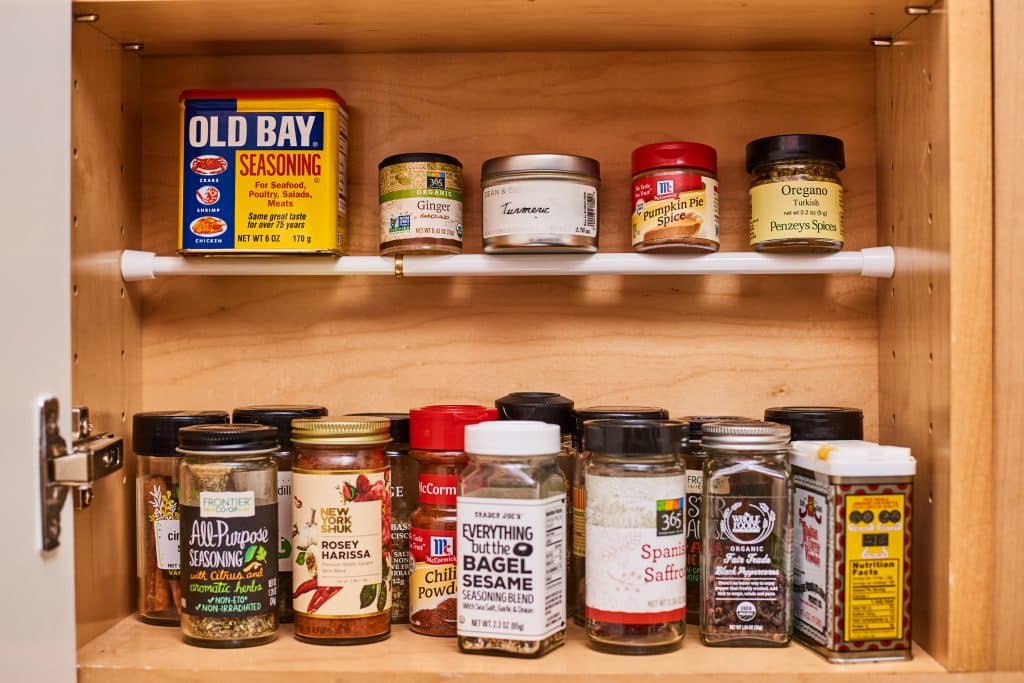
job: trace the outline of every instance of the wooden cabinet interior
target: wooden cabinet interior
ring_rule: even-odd
[[[96,11],[99,22],[75,26],[73,111],[74,401],[87,401],[104,420],[98,427],[127,433],[131,413],[141,409],[222,408],[261,402],[325,402],[333,412],[394,409],[438,401],[486,402],[515,389],[559,390],[583,404],[618,402],[663,404],[674,414],[713,410],[757,416],[765,406],[792,403],[845,404],[864,408],[867,437],[912,446],[920,464],[915,527],[914,633],[924,649],[949,670],[986,670],[991,662],[991,508],[972,504],[991,479],[991,430],[982,420],[991,403],[991,200],[983,191],[990,179],[988,10],[985,3],[954,0],[911,22],[900,2],[854,0],[816,5],[816,24],[798,16],[807,1],[775,0],[742,10],[710,0],[649,8],[650,27],[630,21],[645,3],[535,3],[562,22],[541,29],[527,2],[498,1],[508,19],[500,32],[469,3],[447,29],[409,28],[422,3],[391,2],[393,13],[314,0],[289,4],[289,16],[319,19],[283,21],[249,1],[191,2],[75,3],[75,14]],[[720,152],[723,249],[744,249],[746,186],[743,146],[756,136],[795,131],[825,132],[845,139],[849,165],[844,174],[849,249],[888,243],[898,248],[897,275],[892,281],[855,277],[621,277],[403,281],[380,278],[176,278],[126,286],[118,276],[116,252],[127,247],[171,254],[176,240],[179,91],[187,87],[290,87],[334,87],[352,106],[350,157],[351,254],[376,254],[376,164],[389,153],[416,150],[449,152],[464,161],[467,188],[478,187],[480,163],[491,155],[546,150],[585,154],[602,161],[601,249],[628,251],[629,150],[642,143],[678,137],[710,143]],[[80,646],[88,644],[134,610],[133,469],[122,480],[104,483],[91,510],[76,515]],[[480,251],[479,194],[466,196],[466,245]],[[896,34],[896,47],[872,52],[866,41],[873,35]],[[965,592],[953,578],[977,575],[981,589]],[[120,42],[144,41],[143,53],[122,52]],[[978,553],[964,553],[954,540],[967,536]]]

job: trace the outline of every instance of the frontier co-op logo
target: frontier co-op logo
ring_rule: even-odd
[[[771,535],[776,521],[776,514],[767,503],[756,504],[741,502],[734,503],[724,510],[720,525],[721,532],[729,539],[735,543],[743,545],[752,545],[761,543]]]
[[[200,517],[251,517],[255,515],[255,497],[253,491],[244,491],[240,492],[200,492]]]

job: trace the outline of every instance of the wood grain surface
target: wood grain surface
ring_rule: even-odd
[[[637,403],[664,405],[677,415],[715,411],[758,416],[766,406],[797,403],[854,405],[865,409],[868,437],[876,436],[878,375],[876,281],[857,277],[596,277],[592,278],[395,280],[378,278],[261,279],[175,278],[145,285],[143,348],[143,402],[146,408],[226,408],[256,402],[323,402],[334,411],[395,410],[436,402],[489,402],[512,390],[562,391],[580,404]],[[352,106],[350,174],[352,253],[375,254],[378,240],[376,170],[378,160],[395,152],[430,150],[456,155],[466,166],[466,250],[480,251],[479,165],[484,159],[503,153],[554,151],[591,155],[602,162],[601,241],[603,250],[628,251],[629,152],[639,144],[668,139],[697,139],[719,149],[724,249],[744,249],[746,214],[745,142],[758,136],[795,131],[826,132],[847,141],[847,227],[849,248],[875,245],[875,139],[873,58],[865,53],[539,53],[146,58],[143,75],[143,246],[170,254],[176,243],[178,92],[187,87],[329,86],[338,90]],[[654,74],[679,74],[678,79],[654,87]]]
[[[126,286],[120,278],[119,251],[140,245],[140,60],[88,25],[75,24],[72,35],[73,73],[72,112],[72,293],[72,398],[75,405],[88,405],[95,432],[106,431],[125,436],[125,468],[97,482],[93,506],[75,514],[77,639],[82,646],[135,610],[134,502],[135,470],[129,433],[131,415],[141,404],[141,303],[136,288]]]
[[[688,0],[679,3],[654,0],[451,0],[438,4],[409,0],[364,3],[353,0],[292,0],[284,5],[274,0],[220,0],[214,3],[201,0],[115,1],[74,2],[74,13],[98,12],[100,29],[120,42],[144,42],[147,54],[248,54],[302,52],[397,52],[539,50],[707,50],[768,49],[867,50],[871,36],[892,34],[908,22],[903,0],[830,0],[810,4],[803,0]]]

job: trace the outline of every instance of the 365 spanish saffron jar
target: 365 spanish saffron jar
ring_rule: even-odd
[[[344,102],[332,89],[297,89],[293,90],[186,90],[180,94],[179,245],[180,254],[344,254],[347,208],[348,111]]]
[[[843,140],[825,135],[791,134],[761,138],[748,143],[746,153],[746,167],[750,177],[749,201],[750,215],[749,242],[756,251],[796,252],[837,252],[844,246],[843,189],[838,173],[846,166]]]
[[[719,247],[719,206],[716,150],[708,145],[691,142],[661,142],[636,148],[632,154],[632,243],[635,251],[660,251],[690,253],[715,252]]]

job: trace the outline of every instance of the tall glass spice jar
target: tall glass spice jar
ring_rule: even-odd
[[[749,204],[750,215],[749,240],[755,251],[793,252],[833,252],[841,250],[844,245],[843,187],[838,173],[846,166],[843,141],[830,135],[790,134],[761,138],[748,143],[746,151],[746,168],[750,175]]]
[[[704,467],[704,541],[702,560],[703,597],[701,627],[702,641],[709,646],[744,646],[783,647],[789,644],[791,633],[791,592],[792,572],[791,505],[793,488],[789,457],[790,428],[786,425],[752,421],[709,422],[703,426],[703,444],[708,454]]]
[[[533,421],[486,422],[465,427],[465,445],[469,462],[461,476],[457,506],[458,530],[458,645],[463,652],[539,657],[565,642],[566,632],[566,589],[564,565],[566,554],[565,498],[566,480],[556,461],[561,449],[559,426]]]
[[[409,415],[405,413],[359,413],[355,416],[382,417],[389,419],[391,442],[384,448],[391,470],[391,543],[392,562],[391,573],[392,601],[391,623],[409,623],[409,579],[412,572],[413,564],[410,546],[411,514],[417,505],[418,463],[411,457],[409,439]]]
[[[620,654],[654,654],[679,648],[685,635],[686,589],[685,474],[678,460],[682,423],[668,420],[596,420],[585,424],[585,441],[591,457],[586,470],[587,505],[586,510],[587,555],[586,629],[589,642],[598,649]]]
[[[297,419],[292,424],[296,455],[293,467],[293,522],[295,526],[292,591],[296,639],[315,644],[343,645],[373,642],[389,637],[391,602],[390,577],[390,468],[383,449],[390,440],[388,419],[367,417],[325,418]]]
[[[291,422],[295,419],[327,416],[327,407],[316,405],[262,405],[236,408],[232,414],[232,422],[237,423],[248,423],[272,426],[277,429],[279,448],[273,455],[277,468],[278,518],[278,531],[279,537],[277,551],[280,589],[278,593],[280,623],[292,623],[291,583],[292,579],[292,473],[293,451]]]
[[[599,419],[666,419],[670,416],[665,408],[641,406],[593,406],[575,410],[576,428],[576,462],[573,469],[572,488],[572,568],[574,587],[570,587],[570,591],[576,591],[572,601],[574,621],[581,626],[585,626],[586,558],[586,499],[585,478],[586,466],[589,458],[584,441],[584,426],[587,421]]]
[[[186,644],[215,648],[232,648],[259,645],[275,640],[278,629],[277,503],[276,466],[271,455],[277,449],[276,428],[250,424],[210,424],[181,428],[178,452],[184,456],[180,467],[182,547],[182,608],[181,625]]]
[[[687,565],[686,585],[687,593],[687,623],[700,624],[701,588],[700,584],[701,566],[703,479],[703,465],[707,455],[702,443],[702,428],[704,424],[716,421],[743,420],[747,418],[732,416],[690,416],[679,418],[684,426],[681,450],[686,476],[686,507]]]
[[[179,625],[181,601],[179,478],[180,457],[177,452],[178,432],[182,427],[201,424],[228,423],[228,413],[221,411],[159,411],[138,413],[133,416],[132,438],[137,462],[136,491],[136,508],[138,607],[140,619],[148,623],[162,625]]]
[[[410,581],[409,609],[411,631],[427,635],[453,637],[457,635],[456,529],[457,525],[456,505],[459,476],[467,461],[464,449],[464,431],[467,426],[497,419],[496,409],[475,405],[434,405],[410,411],[410,440],[413,457],[419,462],[418,505],[411,517],[410,547],[414,565]]]

